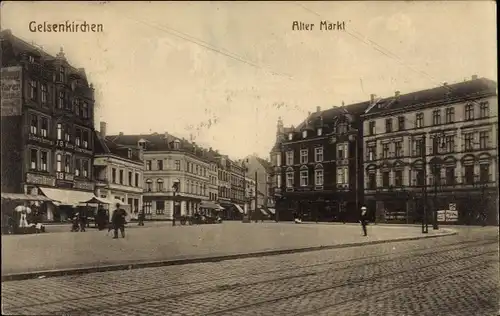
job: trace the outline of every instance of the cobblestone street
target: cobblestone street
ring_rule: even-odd
[[[2,282],[3,314],[46,315],[333,315],[498,315],[499,290],[498,233],[496,228],[460,228],[457,235],[431,239],[309,252],[305,253],[208,263],[88,274],[84,275],[8,282]]]

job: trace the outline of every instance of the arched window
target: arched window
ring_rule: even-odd
[[[147,179],[146,182],[146,190],[149,192],[153,191],[152,190],[152,181],[151,179]]]
[[[157,179],[158,191],[164,191],[164,183],[163,179]]]

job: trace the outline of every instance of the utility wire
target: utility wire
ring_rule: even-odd
[[[276,72],[268,69],[265,67],[248,60],[243,57],[228,50],[223,48],[218,47],[200,39],[194,37],[182,32],[178,31],[171,27],[157,24],[156,25],[149,22],[147,22],[122,14],[122,15],[131,20],[164,32],[176,37],[197,45],[204,48],[227,57],[258,69],[264,70],[275,76],[281,76],[293,79],[293,76],[288,74]]]

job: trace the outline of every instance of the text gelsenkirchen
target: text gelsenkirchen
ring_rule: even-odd
[[[63,23],[50,23],[46,21],[39,23],[35,21],[31,21],[29,24],[29,30],[32,32],[52,32],[69,33],[80,32],[84,33],[89,32],[103,32],[103,25],[101,24],[88,23],[85,21],[78,22],[68,20]]]
[[[320,21],[319,26],[319,30],[322,31],[345,31],[345,21],[338,21],[335,23],[333,23],[329,21]],[[316,28],[314,23],[307,23],[300,21],[293,21],[292,26],[292,30],[295,31],[312,31]]]

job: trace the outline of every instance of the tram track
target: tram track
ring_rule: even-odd
[[[189,291],[172,295],[166,295],[156,296],[150,299],[143,299],[129,304],[142,304],[162,300],[173,299],[177,299],[210,292],[218,292],[247,286],[284,281],[290,279],[303,278],[329,272],[332,266],[353,262],[362,261],[383,257],[410,253],[405,256],[397,256],[398,260],[414,257],[430,256],[451,251],[459,251],[463,249],[474,247],[479,247],[496,244],[495,238],[490,238],[477,241],[467,241],[442,245],[438,246],[439,249],[435,251],[420,253],[429,249],[429,247],[418,247],[418,249],[411,249],[394,253],[389,253],[345,260],[338,260],[319,263],[298,267],[294,267],[283,269],[277,269],[265,271],[259,274],[263,275],[271,273],[277,274],[292,270],[314,268],[323,266],[327,267],[322,271],[316,272],[299,273],[295,275],[282,276],[277,278],[273,278],[255,282],[237,283],[212,287],[207,287],[194,291]],[[133,290],[107,294],[107,296],[115,296],[118,302],[120,296],[131,294],[136,292],[155,291],[164,288],[172,288],[178,286],[190,286],[190,282],[181,282],[157,287],[143,288]],[[82,308],[66,310],[64,312],[74,315],[75,313],[92,312],[109,308],[114,306],[109,304],[105,306],[94,306],[91,308]],[[335,271],[339,271],[359,268],[360,266],[381,265],[394,260],[393,257],[385,260],[368,263],[362,263],[340,268]],[[64,302],[68,302],[68,300],[55,300],[52,301],[34,304],[18,306],[9,306],[9,309],[14,309],[46,305],[53,305]],[[99,295],[81,297],[72,299],[76,301],[89,300],[103,296]],[[208,284],[215,281],[220,281],[223,279],[217,278],[195,283],[198,285]],[[240,275],[227,277],[229,279],[235,279],[246,276],[247,272]],[[439,262],[433,265],[442,264],[443,263]],[[113,300],[108,297],[108,302]],[[457,260],[463,260],[462,257]],[[406,270],[398,273],[404,273]],[[123,307],[123,304],[118,305]],[[252,277],[256,276],[252,274]]]

